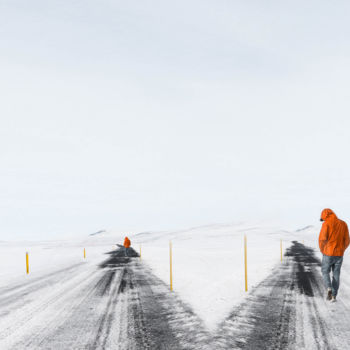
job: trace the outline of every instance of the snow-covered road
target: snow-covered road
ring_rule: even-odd
[[[136,252],[132,250],[132,257],[125,258],[122,248],[109,252],[105,261],[98,266],[81,263],[35,279],[23,285],[10,285],[0,290],[0,349],[183,349],[341,349],[350,348],[349,308],[340,299],[336,304],[325,301],[320,271],[320,263],[312,250],[296,241],[287,251],[283,262],[274,268],[270,275],[257,286],[241,304],[233,309],[229,317],[220,324],[215,332],[209,331],[199,317],[174,293],[170,293],[167,285],[152,274],[151,270],[137,258]]]
[[[286,253],[284,262],[275,268],[269,276],[257,286],[244,303],[233,310],[230,317],[221,324],[218,336],[224,349],[334,349],[350,349],[350,320],[348,307],[340,299],[335,304],[325,300],[325,290],[320,272],[320,261],[315,256],[313,250],[295,241]]]

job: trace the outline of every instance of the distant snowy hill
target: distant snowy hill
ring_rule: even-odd
[[[316,227],[312,225],[307,225],[309,226],[306,226],[302,228],[296,230],[296,232],[300,232],[307,231],[315,230],[316,228]]]
[[[94,233],[91,233],[89,236],[101,235],[107,233],[107,231],[105,230],[101,230]]]

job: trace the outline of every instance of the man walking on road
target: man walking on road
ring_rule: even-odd
[[[129,254],[128,254],[131,243],[130,239],[127,237],[125,237],[124,242],[125,254],[126,258]]]
[[[339,287],[340,277],[340,272],[343,260],[343,255],[350,242],[348,226],[345,222],[339,219],[331,209],[324,209],[321,214],[321,220],[323,223],[319,237],[319,244],[320,250],[323,255],[322,262],[322,274],[325,285],[327,289],[327,300],[335,302]],[[332,270],[332,279],[331,281],[330,274]]]

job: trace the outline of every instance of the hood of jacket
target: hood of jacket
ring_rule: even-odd
[[[327,208],[323,210],[321,214],[321,221],[328,221],[333,219],[337,219],[337,216],[336,215],[331,209]]]

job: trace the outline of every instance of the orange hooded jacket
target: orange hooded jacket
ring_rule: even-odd
[[[128,237],[125,237],[124,242],[124,246],[125,248],[129,248],[131,244],[131,243]]]
[[[324,209],[321,214],[321,221],[324,221],[320,232],[319,239],[319,244],[320,250],[324,255],[331,256],[343,256],[344,253],[350,242],[349,236],[349,232],[347,224],[343,221],[337,218],[334,212],[330,209]]]

